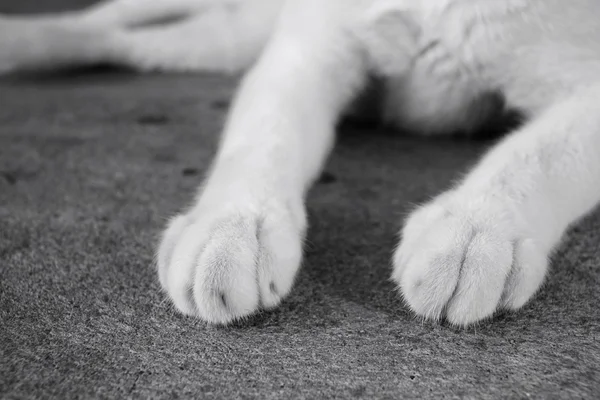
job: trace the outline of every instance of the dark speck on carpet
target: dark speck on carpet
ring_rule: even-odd
[[[405,307],[389,279],[390,257],[401,222],[412,205],[448,187],[489,146],[489,142],[415,140],[364,127],[342,127],[339,144],[320,181],[309,194],[308,207],[311,222],[304,265],[291,296],[277,309],[227,327],[211,327],[198,320],[176,313],[160,289],[153,265],[155,246],[167,219],[190,201],[211,161],[235,81],[210,75],[167,75],[139,76],[121,72],[95,71],[71,76],[0,81],[0,394],[0,398],[245,398],[268,399],[307,398],[421,399],[426,398],[599,398],[600,389],[600,215],[597,211],[572,228],[553,257],[551,273],[539,295],[518,313],[504,313],[466,330],[419,320]],[[0,1],[0,12],[27,12],[60,10],[85,5],[86,0]]]

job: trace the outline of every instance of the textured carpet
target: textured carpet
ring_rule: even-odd
[[[293,292],[280,308],[229,328],[215,328],[175,313],[161,292],[152,265],[154,246],[166,219],[189,201],[211,159],[234,81],[212,76],[137,76],[120,73],[90,72],[76,75],[0,81],[0,397],[5,398],[426,398],[598,398],[600,385],[600,212],[596,212],[573,228],[553,259],[553,267],[543,291],[520,312],[501,315],[466,331],[416,319],[401,302],[388,279],[390,254],[401,219],[410,206],[445,188],[489,146],[490,142],[412,140],[372,129],[342,128],[338,148],[327,166],[328,176],[309,194],[310,227],[306,261]],[[0,1],[0,11],[40,11],[37,1]],[[78,5],[72,0],[44,1],[45,11]]]

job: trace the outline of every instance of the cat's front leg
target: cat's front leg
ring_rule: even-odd
[[[262,308],[273,308],[289,293],[301,261],[302,242],[306,226],[304,196],[310,184],[320,171],[323,162],[333,143],[334,125],[342,109],[361,85],[365,74],[361,53],[342,29],[347,6],[345,1],[329,2],[329,7],[320,7],[318,1],[298,1],[288,2],[277,32],[258,63],[245,78],[228,120],[219,151],[208,179],[192,207],[172,220],[165,232],[158,253],[158,270],[160,283],[179,310],[212,323],[225,323],[249,315]]]
[[[542,284],[546,272],[550,254],[569,225],[591,210],[600,200],[600,115],[596,107],[600,101],[600,85],[583,90],[551,107],[523,128],[513,134],[489,153],[461,184],[415,211],[408,220],[402,232],[402,240],[394,256],[393,278],[397,283],[407,304],[419,315],[433,319],[445,318],[455,325],[466,325],[491,316],[499,308],[516,309],[524,305]]]

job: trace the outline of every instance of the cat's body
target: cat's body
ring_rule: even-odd
[[[54,29],[78,29],[103,38],[93,50],[95,56],[81,59],[97,63],[103,51],[111,55],[106,60],[144,68],[240,71],[254,65],[244,79],[226,125],[220,151],[201,193],[188,211],[173,219],[164,235],[158,254],[159,279],[178,309],[211,322],[224,323],[276,305],[290,290],[299,265],[306,220],[303,198],[332,147],[335,123],[366,83],[369,74],[376,74],[386,82],[383,118],[402,127],[429,134],[460,130],[473,131],[495,108],[495,95],[501,95],[509,106],[522,112],[529,121],[502,141],[455,187],[415,211],[408,220],[393,259],[393,276],[411,309],[428,318],[447,317],[452,323],[464,325],[488,317],[498,308],[518,309],[537,291],[546,273],[548,258],[568,226],[592,209],[600,200],[600,19],[600,2],[593,0],[449,0],[287,0],[231,0],[177,1],[179,9],[161,9],[158,1],[143,23],[142,12],[113,12],[119,7],[135,7],[147,0],[119,0],[102,10],[113,18],[90,13],[64,19],[72,22],[43,21]],[[147,25],[148,20],[194,15],[169,26]],[[0,67],[18,58],[0,45]],[[138,56],[151,44],[156,46],[151,59]],[[221,42],[200,32],[225,32]],[[145,38],[137,49],[130,35]],[[187,40],[193,32],[197,45]]]

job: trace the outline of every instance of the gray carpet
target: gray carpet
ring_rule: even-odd
[[[595,398],[600,394],[600,215],[598,211],[573,228],[553,259],[553,269],[541,293],[520,312],[503,314],[466,331],[416,319],[402,303],[388,280],[390,254],[400,222],[410,205],[444,189],[491,144],[459,140],[431,141],[405,138],[372,129],[344,127],[326,178],[309,194],[310,227],[306,261],[293,292],[280,308],[227,328],[215,328],[175,313],[161,292],[152,265],[154,245],[166,219],[189,201],[212,156],[234,81],[214,76],[136,76],[123,73],[89,72],[82,74],[0,81],[0,397],[5,398],[416,398]],[[15,2],[0,0],[0,12],[34,11],[43,9],[33,0]],[[47,0],[44,10],[64,9],[87,1]]]

